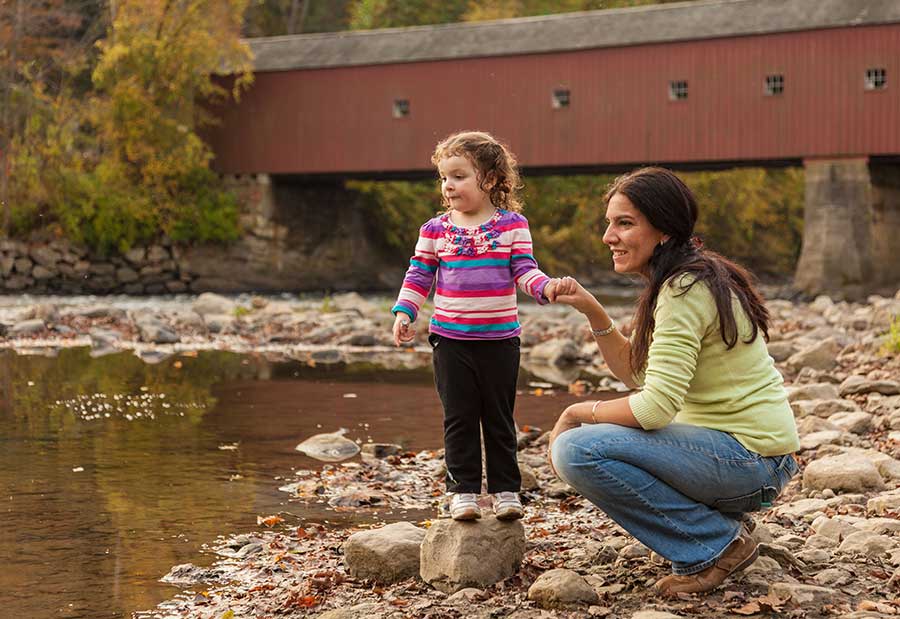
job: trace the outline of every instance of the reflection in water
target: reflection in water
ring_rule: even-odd
[[[297,443],[315,434],[346,428],[348,440],[399,443],[411,450],[438,448],[441,441],[441,412],[429,369],[386,372],[366,365],[310,367],[296,362],[272,364],[259,357],[212,352],[174,357],[150,366],[128,352],[92,359],[86,349],[68,349],[53,358],[0,353],[0,485],[4,507],[0,512],[0,605],[5,615],[28,617],[118,617],[152,607],[178,590],[157,581],[176,563],[210,563],[212,558],[201,554],[202,545],[220,535],[256,529],[256,516],[288,512],[337,524],[354,518],[354,514],[334,514],[323,506],[292,503],[277,489],[294,468],[318,468],[322,464],[293,450]],[[518,399],[517,416],[520,423],[546,427],[574,397],[539,398],[525,394]]]

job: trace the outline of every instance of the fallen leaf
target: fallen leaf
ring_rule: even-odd
[[[273,515],[267,517],[257,516],[257,525],[264,525],[270,527],[284,522],[284,518],[277,515]]]
[[[753,601],[731,611],[737,614],[744,615],[751,615],[759,613],[762,611],[760,604],[754,601]]]

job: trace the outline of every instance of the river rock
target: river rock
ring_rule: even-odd
[[[837,386],[830,383],[814,383],[795,387],[788,388],[788,400],[791,402],[806,400],[839,399],[840,395]]]
[[[841,430],[825,430],[814,432],[801,436],[800,443],[801,450],[810,450],[815,449],[825,444],[840,444],[843,440],[847,433]]]
[[[324,433],[312,436],[297,445],[295,449],[310,457],[327,462],[336,462],[345,460],[359,454],[360,448],[358,444],[342,436],[346,431],[342,429],[333,433]]]
[[[232,333],[235,329],[236,319],[233,314],[204,314],[203,319],[206,327],[210,333]]]
[[[847,554],[858,554],[873,558],[877,558],[886,554],[897,546],[896,542],[890,537],[869,531],[861,531],[848,535],[840,545],[837,551]]]
[[[861,492],[874,489],[879,490],[884,488],[884,482],[881,475],[873,463],[869,460],[856,454],[843,454],[835,456],[824,457],[809,463],[806,467],[803,474],[803,487],[821,490],[828,488],[836,491]]]
[[[882,516],[890,512],[900,511],[900,489],[888,492],[884,492],[873,498],[868,500],[866,504],[866,513]]]
[[[527,598],[542,608],[548,609],[557,608],[566,608],[574,605],[585,604],[594,604],[599,602],[599,597],[592,587],[577,572],[567,569],[557,568],[541,574],[535,581],[528,590]]]
[[[397,444],[383,443],[369,443],[362,445],[361,452],[366,455],[377,458],[386,458],[393,455],[397,455],[403,453],[403,447]]]
[[[854,411],[852,412],[842,412],[836,413],[828,417],[828,421],[853,434],[864,434],[872,430],[872,425],[873,415],[863,411]]]
[[[839,389],[842,396],[857,394],[876,392],[885,395],[893,395],[900,394],[900,382],[885,380],[869,380],[862,376],[856,375],[852,375],[842,382]]]
[[[802,368],[811,368],[815,370],[829,371],[835,368],[837,364],[837,356],[843,347],[835,337],[829,337],[792,355],[786,362],[789,367],[795,370],[799,370]]]
[[[831,588],[787,582],[771,583],[769,590],[769,594],[780,599],[786,599],[790,598],[795,604],[802,605],[812,604],[821,605],[827,603],[833,599],[837,592]]]
[[[488,587],[516,573],[524,555],[525,543],[524,527],[520,521],[504,522],[491,516],[480,520],[465,522],[446,519],[435,521],[428,530],[422,545],[420,575],[425,582],[446,593],[452,593],[467,587]]]
[[[783,362],[796,352],[794,345],[790,342],[786,341],[770,341],[767,345],[769,355],[777,362]]]
[[[13,337],[28,335],[32,335],[42,331],[47,327],[42,319],[32,319],[23,321],[22,321],[14,325],[9,329],[8,334]]]
[[[562,366],[571,364],[578,359],[579,353],[579,348],[574,342],[568,339],[552,339],[534,346],[529,353],[529,362],[545,363],[554,366]]]
[[[151,343],[174,343],[180,341],[180,336],[176,334],[173,330],[156,317],[147,315],[136,317],[135,323],[139,331],[141,341]]]
[[[631,615],[631,619],[683,619],[683,615],[677,615],[666,611],[650,610],[640,610]]]
[[[380,528],[358,532],[350,536],[343,545],[344,559],[349,574],[355,578],[383,583],[391,583],[418,575],[420,564],[420,547],[425,537],[426,531],[408,522],[396,522]]]
[[[210,314],[223,314],[234,315],[237,305],[231,300],[223,296],[213,293],[203,293],[193,302],[192,307],[193,311],[203,316]]]

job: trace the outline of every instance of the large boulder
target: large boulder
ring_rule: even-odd
[[[420,564],[420,547],[427,531],[407,522],[396,522],[381,528],[358,532],[350,536],[343,545],[344,558],[348,573],[355,578],[384,583],[391,583],[418,575]]]
[[[576,572],[572,570],[559,568],[541,574],[530,587],[527,594],[528,599],[535,602],[541,607],[546,609],[555,608],[564,608],[580,604],[595,604],[599,602],[599,596],[589,584]]]
[[[821,458],[810,463],[806,466],[803,476],[803,487],[819,490],[830,489],[835,491],[858,492],[875,489],[880,490],[885,487],[882,476],[872,461],[858,454],[847,453],[839,455]]]
[[[420,575],[425,582],[446,593],[453,593],[467,587],[488,587],[516,573],[524,556],[525,542],[524,528],[521,521],[506,522],[489,517],[481,520],[467,522],[451,520],[437,520],[429,529],[421,546],[421,558]]]

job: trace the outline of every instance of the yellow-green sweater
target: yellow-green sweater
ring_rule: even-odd
[[[751,344],[743,343],[752,331],[749,319],[734,294],[732,300],[740,337],[734,348],[728,350],[720,334],[718,315],[713,297],[707,285],[701,281],[682,294],[683,287],[694,279],[691,275],[676,276],[674,287],[666,282],[660,291],[654,313],[655,323],[645,372],[636,379],[643,389],[628,398],[635,419],[647,430],[659,429],[672,422],[691,424],[731,433],[747,449],[765,456],[775,456],[795,452],[799,447],[799,439],[793,414],[788,402],[782,377],[769,354],[761,331]]]

